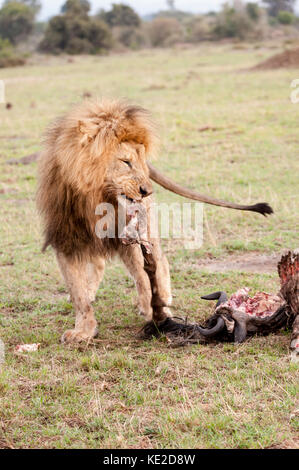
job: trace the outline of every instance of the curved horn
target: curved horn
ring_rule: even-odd
[[[250,211],[257,212],[265,216],[273,213],[273,209],[266,203],[259,203],[251,206],[241,205],[220,200],[209,197],[201,194],[196,191],[185,188],[174,182],[152,166],[149,162],[148,165],[150,172],[150,178],[155,182],[166,189],[179,195],[190,199],[195,200],[209,204],[218,206],[240,210]]]
[[[225,324],[224,320],[220,317],[218,317],[216,325],[212,328],[211,329],[199,327],[198,325],[196,329],[205,337],[211,337],[215,336],[222,331],[225,326]]]
[[[234,333],[234,342],[237,343],[243,343],[246,339],[247,335],[247,331],[246,322],[244,321],[239,321],[241,322],[236,322]]]
[[[203,296],[202,295],[201,299],[206,300],[218,300],[216,307],[224,303],[228,300],[227,294],[224,292],[220,291],[209,295]]]

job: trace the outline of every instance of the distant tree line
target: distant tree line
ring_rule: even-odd
[[[216,40],[228,38],[242,39],[262,39],[267,37],[275,27],[290,28],[294,31],[299,31],[299,21],[294,12],[295,0],[263,0],[263,7],[254,2],[247,2],[240,0],[232,0],[224,4],[220,12],[214,12],[204,15],[193,15],[176,9],[175,0],[166,0],[167,9],[143,20],[130,6],[120,3],[114,3],[109,11],[101,10],[95,15],[91,15],[89,0],[66,0],[59,15],[52,17],[47,24],[38,23],[37,18],[41,5],[39,0],[6,0],[0,10],[0,67],[1,65],[1,55],[15,57],[18,62],[14,47],[27,41],[33,34],[42,36],[37,48],[42,52],[54,54],[64,53],[71,54],[101,54],[113,49],[129,48],[136,49],[143,47],[168,47],[177,43],[190,42],[194,43],[205,40]]]
[[[90,3],[86,0],[67,0],[61,10],[61,14],[52,18],[47,26],[44,37],[39,47],[42,51],[56,54],[61,52],[65,52],[69,54],[93,54],[100,53],[111,48],[112,44],[112,37],[110,29],[103,21],[96,17],[89,16],[90,8]]]

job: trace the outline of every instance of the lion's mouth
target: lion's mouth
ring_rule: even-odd
[[[133,203],[137,202],[136,201],[136,200],[128,196],[125,196],[125,198],[128,202]]]
[[[119,196],[129,203],[132,204],[138,203],[142,202],[142,198],[140,197],[129,196],[125,194],[121,194],[121,196]]]

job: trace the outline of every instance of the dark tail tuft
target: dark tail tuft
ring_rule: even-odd
[[[247,210],[257,212],[265,216],[273,214],[274,212],[271,206],[267,203],[259,203],[252,206],[249,206]]]

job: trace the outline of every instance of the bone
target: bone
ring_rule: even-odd
[[[124,245],[138,244],[143,246],[145,249],[147,254],[151,254],[151,244],[148,240],[147,225],[147,213],[145,205],[141,202],[133,201],[132,202],[122,196],[118,197],[119,206],[123,212],[123,218],[126,222],[125,226],[119,237]]]

